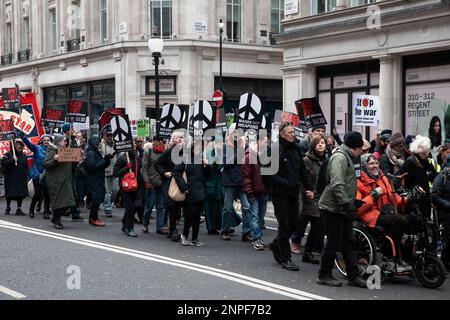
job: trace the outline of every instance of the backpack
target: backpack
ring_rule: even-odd
[[[328,165],[331,159],[331,157],[330,157],[324,161],[321,165],[319,172],[317,181],[316,186],[316,192],[319,196],[322,195],[325,189],[330,182],[327,178]],[[339,150],[335,153],[340,153],[345,155],[345,156],[348,161],[348,157],[341,151]],[[348,163],[348,168],[350,168],[353,164],[354,163]]]

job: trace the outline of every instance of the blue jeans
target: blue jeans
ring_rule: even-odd
[[[156,231],[162,230],[165,227],[164,222],[165,214],[164,197],[161,188],[155,188],[150,190],[146,190],[145,200],[144,221],[144,225],[149,225],[150,221],[150,217],[153,209],[156,205],[156,213],[157,211],[156,220]]]
[[[105,196],[104,207],[105,213],[112,213],[113,209],[113,203],[114,203],[117,196],[117,194],[119,190],[119,184],[118,186],[119,179],[111,176],[107,177],[105,177],[105,190],[106,192]]]
[[[234,222],[232,217],[235,212],[234,205],[234,201],[236,197],[240,199],[241,203],[242,217],[242,233],[247,234],[251,232],[249,214],[250,204],[245,196],[245,194],[240,187],[224,187],[224,204],[222,222],[222,231],[228,231],[232,228],[237,227]]]
[[[252,203],[250,203],[249,216],[250,223],[252,235],[254,241],[261,240],[263,223],[267,207],[268,195],[258,195],[254,197],[255,201]],[[244,194],[245,200],[248,204],[248,198],[246,194]]]

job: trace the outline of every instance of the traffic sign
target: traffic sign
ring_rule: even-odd
[[[218,108],[222,107],[224,100],[224,93],[219,90],[218,90],[213,94],[213,98],[212,101],[216,102]]]

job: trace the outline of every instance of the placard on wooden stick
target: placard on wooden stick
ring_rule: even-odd
[[[62,149],[58,149],[58,153],[59,157],[58,162],[64,163],[68,163],[81,162],[82,158],[82,152],[81,148],[60,148]]]

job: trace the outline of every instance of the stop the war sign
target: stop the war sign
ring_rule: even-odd
[[[355,96],[355,100],[353,102],[353,126],[379,127],[381,118],[380,114],[379,97],[375,96],[359,95],[361,96]]]

